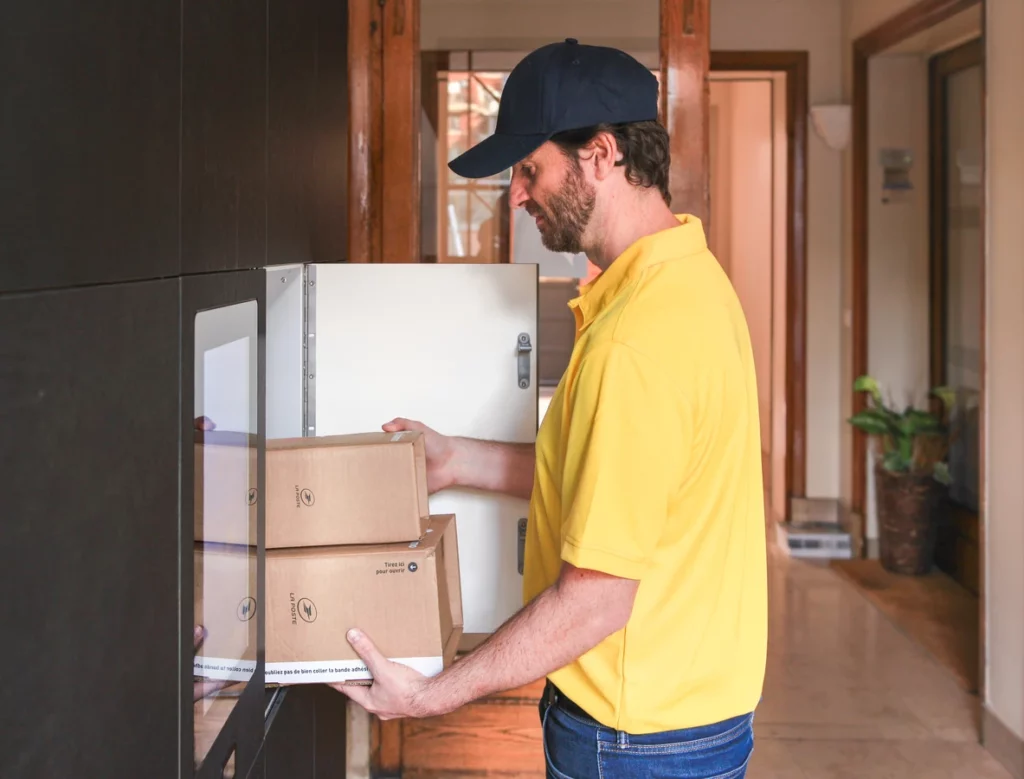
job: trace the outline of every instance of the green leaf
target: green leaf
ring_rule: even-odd
[[[954,388],[946,386],[941,386],[932,389],[931,394],[941,400],[947,412],[956,404],[957,393]]]
[[[885,413],[877,409],[865,409],[852,416],[847,420],[850,424],[868,434],[881,436],[891,434],[894,432],[892,421]]]
[[[910,470],[910,458],[898,450],[894,450],[887,453],[884,457],[882,463],[882,467],[889,472],[905,472]]]
[[[909,437],[925,434],[929,434],[941,432],[942,428],[942,423],[938,418],[927,412],[914,409],[910,409],[900,421],[899,425],[902,432]]]
[[[856,379],[854,383],[854,392],[865,392],[869,393],[876,405],[881,406],[883,405],[880,387],[877,381],[872,377],[868,375],[863,375]]]
[[[952,482],[952,478],[949,469],[948,464],[944,462],[935,462],[933,469],[933,475],[936,481],[944,485],[949,486]]]

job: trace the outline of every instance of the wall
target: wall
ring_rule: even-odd
[[[1024,408],[1021,402],[1021,388],[1024,384],[1024,305],[1024,266],[1020,255],[1024,240],[1024,154],[1019,141],[1024,137],[1024,104],[1019,83],[1024,70],[1024,51],[1018,36],[1024,25],[1024,5],[1017,0],[988,0],[986,30],[987,128],[986,172],[987,267],[986,354],[1000,357],[986,361],[985,465],[986,471],[984,501],[985,527],[987,660],[987,709],[1018,738],[1024,738],[1024,569],[1020,564],[1024,549]],[[1017,771],[1024,771],[1024,748],[1017,743]]]
[[[838,497],[840,480],[840,297],[841,155],[828,149],[812,131],[808,140],[808,259],[807,494],[813,497]],[[619,46],[656,67],[658,46],[658,1],[654,0],[576,0],[556,4],[544,0],[422,0],[421,44],[424,49],[506,49],[520,51],[569,36],[585,42]],[[713,0],[711,12],[712,49],[719,50],[806,50],[810,53],[809,105],[837,102],[841,96],[842,0]]]
[[[869,309],[868,372],[880,381],[888,397],[899,406],[924,403],[929,379],[929,258],[928,81],[927,62],[919,55],[878,56],[869,61],[868,224],[868,305]],[[909,149],[914,155],[910,178],[913,189],[907,192],[882,193],[883,171],[878,159],[881,149]],[[874,505],[874,473],[868,469],[867,537],[877,538],[877,520]]]

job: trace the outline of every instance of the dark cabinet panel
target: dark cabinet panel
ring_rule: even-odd
[[[270,0],[269,62],[268,207],[268,264],[341,261],[347,258],[347,107],[347,3],[327,0]]]
[[[273,721],[266,738],[263,751],[265,779],[335,779],[346,775],[346,697],[326,685],[298,685],[290,688]]]
[[[0,236],[0,292],[173,276],[179,272],[178,236],[180,65],[180,0],[104,0],[88,3],[69,0],[4,3],[0,15]]]
[[[179,352],[179,281],[169,280],[0,297],[0,492],[4,500],[0,527],[0,562],[9,590],[2,602],[4,699],[8,714],[0,734],[0,777],[165,775],[178,762],[179,674],[178,536]]]
[[[262,267],[265,263],[266,237],[267,1],[231,0],[213,3],[197,0],[183,0],[182,193],[182,267],[185,274]]]
[[[315,779],[315,728],[316,718],[314,693],[312,686],[295,686],[288,689],[285,697],[266,736],[263,749],[266,779]]]

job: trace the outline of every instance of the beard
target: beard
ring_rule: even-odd
[[[543,246],[553,252],[580,253],[584,251],[582,244],[584,232],[590,221],[595,207],[596,195],[594,188],[585,181],[582,170],[577,160],[571,157],[571,164],[563,182],[558,191],[548,199],[547,208],[541,208],[535,201],[526,206],[531,216],[540,215],[544,220],[544,225],[539,228]]]

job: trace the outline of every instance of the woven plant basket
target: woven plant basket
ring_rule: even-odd
[[[907,474],[893,474],[876,465],[876,492],[881,564],[885,569],[898,574],[921,575],[928,573],[933,566],[940,512],[946,488],[929,475]]]

